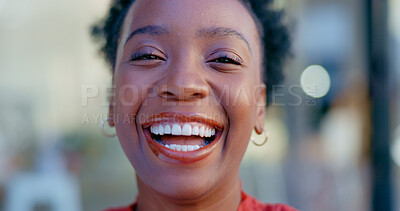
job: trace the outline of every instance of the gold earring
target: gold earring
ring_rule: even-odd
[[[269,136],[268,132],[264,129],[262,130],[265,135],[265,138],[263,142],[261,143],[257,143],[254,138],[253,136],[250,138],[252,139],[250,139],[253,144],[257,146],[263,146],[268,140]]]
[[[114,137],[116,136],[116,132],[115,134],[109,134],[105,131],[104,126],[105,128],[105,123],[108,122],[110,122],[108,121],[112,119],[109,117],[107,119],[103,120],[100,126],[102,134],[107,137],[110,138]]]

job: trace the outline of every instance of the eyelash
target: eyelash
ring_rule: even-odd
[[[130,61],[145,60],[153,60],[157,59],[165,61],[166,60],[154,54],[150,53],[145,53],[139,52],[134,54],[131,57]]]
[[[215,59],[208,61],[209,62],[225,63],[229,64],[238,65],[242,65],[242,63],[239,59],[233,58],[230,57],[226,55],[223,55]]]
[[[132,55],[130,61],[145,60],[153,60],[158,59],[164,61],[166,60],[154,54],[150,53],[145,53],[139,52]],[[221,55],[221,56],[215,59],[209,61],[207,62],[212,62],[237,65],[242,65],[242,63],[239,59],[235,58],[231,58],[230,56],[226,55]]]

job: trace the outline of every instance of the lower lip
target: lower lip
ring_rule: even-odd
[[[146,140],[150,147],[153,153],[159,158],[165,161],[173,163],[180,163],[189,164],[197,162],[205,158],[211,154],[216,147],[220,139],[223,130],[217,132],[213,141],[209,144],[196,150],[183,152],[184,151],[177,151],[167,148],[163,145],[153,140],[151,137],[150,131],[148,129],[144,129],[145,137],[146,135]]]

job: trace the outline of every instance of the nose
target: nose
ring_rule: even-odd
[[[204,71],[200,68],[188,61],[182,61],[170,66],[167,70],[165,77],[159,82],[158,87],[158,95],[164,99],[182,101],[188,101],[205,98],[209,95],[210,89],[208,84],[204,77]]]

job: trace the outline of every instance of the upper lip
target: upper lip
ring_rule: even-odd
[[[208,124],[214,127],[218,130],[222,130],[223,126],[224,125],[217,120],[216,120],[208,116],[208,115],[196,113],[189,113],[169,112],[162,112],[164,113],[160,113],[152,115],[148,118],[146,119],[142,125],[143,129],[149,127],[153,124],[159,122],[165,121],[182,122],[198,122],[206,124]]]

